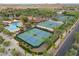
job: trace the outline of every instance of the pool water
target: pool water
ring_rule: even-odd
[[[47,38],[48,40],[51,35],[52,37],[52,34],[48,32],[35,28],[32,29],[27,31],[25,31],[25,32],[18,35],[16,36],[19,38],[29,44],[34,47],[37,47],[40,46]]]
[[[57,27],[63,24],[63,22],[57,21],[47,20],[49,21],[45,21],[38,24],[40,26],[47,27],[48,28],[52,28]]]
[[[5,28],[10,31],[11,31],[11,32],[16,30],[22,25],[18,22],[14,22],[10,24],[8,24],[10,25],[5,27]]]

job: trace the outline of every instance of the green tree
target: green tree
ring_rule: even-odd
[[[23,23],[29,22],[28,21],[28,20],[27,16],[21,15],[20,18]]]
[[[3,43],[4,40],[2,36],[0,36],[0,44]]]
[[[3,20],[8,21],[6,20],[11,20],[7,17],[3,17]]]
[[[5,30],[4,28],[3,33],[10,35],[12,35],[14,34],[6,29]]]
[[[14,49],[11,50],[11,54],[14,56],[20,56],[21,54],[19,51],[14,48]]]
[[[77,54],[77,50],[76,50],[73,48],[71,48],[68,52],[67,51],[65,55],[68,56],[76,56]]]
[[[65,10],[63,13],[64,15],[68,13],[66,12]]]
[[[3,44],[4,46],[8,46],[12,43],[9,41],[4,41]]]
[[[75,35],[76,43],[79,43],[79,32],[76,32]]]
[[[4,53],[5,52],[5,48],[1,46],[0,47],[0,53]]]
[[[58,21],[58,19],[56,18],[54,18],[51,20]]]
[[[1,23],[0,25],[0,30],[1,32],[4,28],[4,27]]]

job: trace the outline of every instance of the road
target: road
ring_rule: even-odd
[[[69,49],[72,44],[74,40],[74,33],[78,31],[79,31],[79,19],[73,26],[73,27],[69,33],[67,33],[67,37],[66,35],[65,39],[61,44],[57,50],[55,54],[57,56],[64,56],[65,52]]]

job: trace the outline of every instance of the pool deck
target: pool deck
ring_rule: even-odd
[[[15,32],[19,31],[21,29],[19,28],[18,28],[14,30],[9,30],[9,31],[14,33]],[[8,30],[6,27],[4,28]]]
[[[18,24],[18,26],[20,26],[21,27],[22,26],[22,23],[19,21],[17,23],[16,22],[10,23],[9,26],[3,27],[11,32],[13,32],[13,33],[19,31],[20,29],[19,27],[17,27],[17,24]],[[13,23],[16,23],[16,25],[14,24]],[[21,24],[19,25],[19,24]]]

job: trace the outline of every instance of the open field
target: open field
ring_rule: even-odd
[[[15,8],[13,9],[17,8],[15,9],[20,9],[33,8],[62,8],[64,6],[61,4],[0,4],[0,8]]]

